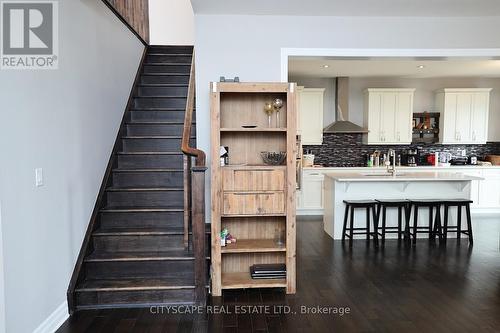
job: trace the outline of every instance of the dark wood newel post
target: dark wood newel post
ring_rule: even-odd
[[[205,216],[204,212],[205,208],[205,173],[208,167],[202,167],[196,166],[191,168],[192,172],[192,192],[192,227],[193,249],[195,260],[194,271],[195,269],[195,291],[196,303],[200,305],[205,305],[206,299],[207,274],[206,267],[206,237]]]

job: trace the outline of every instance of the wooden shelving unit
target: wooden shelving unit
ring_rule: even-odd
[[[296,293],[295,233],[296,149],[296,101],[295,97],[296,85],[287,83],[211,83],[211,146],[212,162],[211,166],[212,258],[212,295],[221,296],[224,289],[280,287],[286,288],[287,293]],[[287,270],[286,279],[252,279],[250,273],[250,265],[265,263],[285,263]],[[283,99],[284,104],[280,112],[280,123],[276,124],[276,115],[273,113],[273,127],[269,127],[268,118],[264,111],[264,104],[277,98]],[[265,164],[260,154],[263,151],[286,151],[287,155],[283,165],[275,166]],[[221,247],[220,233],[226,227],[232,235],[237,238],[237,242]],[[229,148],[229,165],[221,166],[218,156],[221,145]],[[285,233],[285,244],[278,245],[275,235]],[[254,125],[256,128],[243,128],[244,125]]]

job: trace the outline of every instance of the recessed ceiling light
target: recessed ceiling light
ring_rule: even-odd
[[[426,67],[423,65],[418,65],[417,67],[418,69],[422,69]]]
[[[329,65],[325,64],[321,67],[325,68],[329,68]]]

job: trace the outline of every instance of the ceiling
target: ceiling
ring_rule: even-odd
[[[361,59],[353,60],[325,58],[316,57],[316,58],[309,57],[307,58],[292,58],[289,62],[289,75],[293,76],[310,77],[335,77],[339,76],[358,77],[389,77],[412,78],[455,77],[475,77],[500,78],[500,60],[427,60],[383,58]],[[424,68],[419,68],[419,66],[424,66]],[[326,64],[328,68],[324,67]]]
[[[272,15],[313,16],[395,16],[416,17],[420,16],[435,17],[461,17],[484,16],[500,16],[500,0],[494,0],[306,0],[191,0],[195,14],[203,14],[222,15],[226,14],[247,15]]]

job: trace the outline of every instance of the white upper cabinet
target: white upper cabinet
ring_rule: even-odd
[[[412,126],[414,89],[401,88],[387,89],[378,89],[370,88],[365,91],[364,115],[365,123],[368,127],[369,132],[364,138],[364,142],[368,144],[410,144],[412,140]]]
[[[444,144],[483,144],[487,142],[488,128],[489,101],[491,88],[463,88],[461,89],[444,89],[437,92],[436,97],[436,107],[441,114],[440,121],[440,142]]]
[[[321,145],[323,142],[323,102],[325,89],[321,88],[309,88],[299,87],[297,91],[298,115],[298,132],[301,136],[301,141],[303,145]]]

